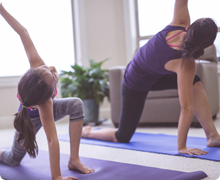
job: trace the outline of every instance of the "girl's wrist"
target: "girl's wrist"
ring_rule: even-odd
[[[62,178],[62,176],[60,175],[55,178],[52,178],[52,180],[61,180]]]

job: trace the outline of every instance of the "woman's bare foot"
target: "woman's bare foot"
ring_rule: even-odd
[[[208,139],[207,140],[207,146],[210,147],[220,147],[220,135],[217,135]]]
[[[84,138],[91,139],[95,139],[105,141],[114,142],[118,142],[117,138],[116,138],[115,134],[117,130],[118,129],[109,128],[103,129],[91,130],[91,127],[89,126],[85,126],[82,131],[81,137]]]
[[[88,136],[91,130],[91,126],[85,126],[82,131],[81,137],[84,138],[88,138]]]
[[[68,167],[70,170],[75,170],[79,171],[84,174],[89,174],[94,172],[94,169],[90,168],[89,168],[83,164],[82,164],[80,160],[73,161],[69,160]]]

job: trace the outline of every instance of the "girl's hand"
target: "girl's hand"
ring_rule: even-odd
[[[72,177],[68,177],[70,176],[66,177],[59,176],[55,179],[53,180],[78,180],[78,178]]]
[[[3,8],[2,1],[0,0],[0,15],[1,13],[1,12]]]
[[[205,155],[209,152],[205,151],[203,151],[199,149],[195,148],[189,148],[185,147],[181,149],[180,148],[179,153],[191,155],[191,156],[196,155]]]

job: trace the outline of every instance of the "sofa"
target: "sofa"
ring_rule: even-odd
[[[170,90],[150,91],[146,99],[145,106],[141,117],[138,126],[177,126],[179,118],[180,112],[180,105],[178,95],[178,90],[174,89]],[[216,51],[214,44],[204,50],[204,55],[197,60],[196,61],[196,73],[199,75],[208,99],[213,119],[215,119],[217,114],[219,111],[219,101],[218,78],[218,73]],[[119,123],[120,118],[121,108],[121,97],[120,93],[121,89],[121,85],[125,70],[126,66],[114,66],[109,69],[110,94],[111,112],[111,120],[117,128]],[[197,119],[194,115],[191,125],[195,127],[201,127]]]

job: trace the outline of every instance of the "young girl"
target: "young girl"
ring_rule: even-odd
[[[206,95],[199,77],[195,75],[196,69],[195,59],[199,58],[204,52],[205,48],[212,45],[217,35],[217,27],[214,21],[209,18],[205,18],[199,19],[190,25],[190,19],[187,5],[189,0],[175,0],[174,13],[173,21],[161,31],[155,35],[142,47],[138,50],[133,59],[126,68],[122,85],[122,104],[120,121],[118,129],[107,129],[91,131],[91,127],[86,127],[82,133],[82,137],[117,142],[123,142],[128,143],[134,133],[140,119],[147,95],[150,90],[176,89],[178,86],[178,91],[181,108],[181,110],[178,127],[178,150],[180,153],[192,155],[194,154],[201,155],[208,153],[199,149],[186,147],[187,134],[194,114],[196,115],[205,132],[207,139],[207,146],[220,146],[220,137],[214,125]]]
[[[94,172],[94,170],[85,166],[80,160],[78,154],[82,128],[84,115],[83,112],[83,106],[82,101],[78,98],[73,98],[53,99],[56,94],[56,85],[58,82],[58,74],[54,66],[47,67],[41,58],[38,53],[26,29],[14,18],[6,11],[1,2],[0,7],[0,14],[19,35],[24,46],[30,64],[30,68],[22,77],[18,84],[17,95],[18,98],[21,103],[19,108],[19,112],[15,115],[14,126],[16,130],[14,141],[11,151],[0,151],[0,160],[1,162],[11,166],[17,166],[20,162],[27,152],[30,157],[36,157],[38,152],[38,147],[36,142],[35,135],[43,125],[48,141],[51,175],[53,180],[65,180],[78,179],[73,177],[62,177],[60,170],[60,166],[59,143],[57,138],[57,134],[54,121],[58,120],[69,114],[70,120],[69,128],[70,136],[70,158],[68,164],[69,169],[73,170],[77,170],[83,173],[89,174]]]

